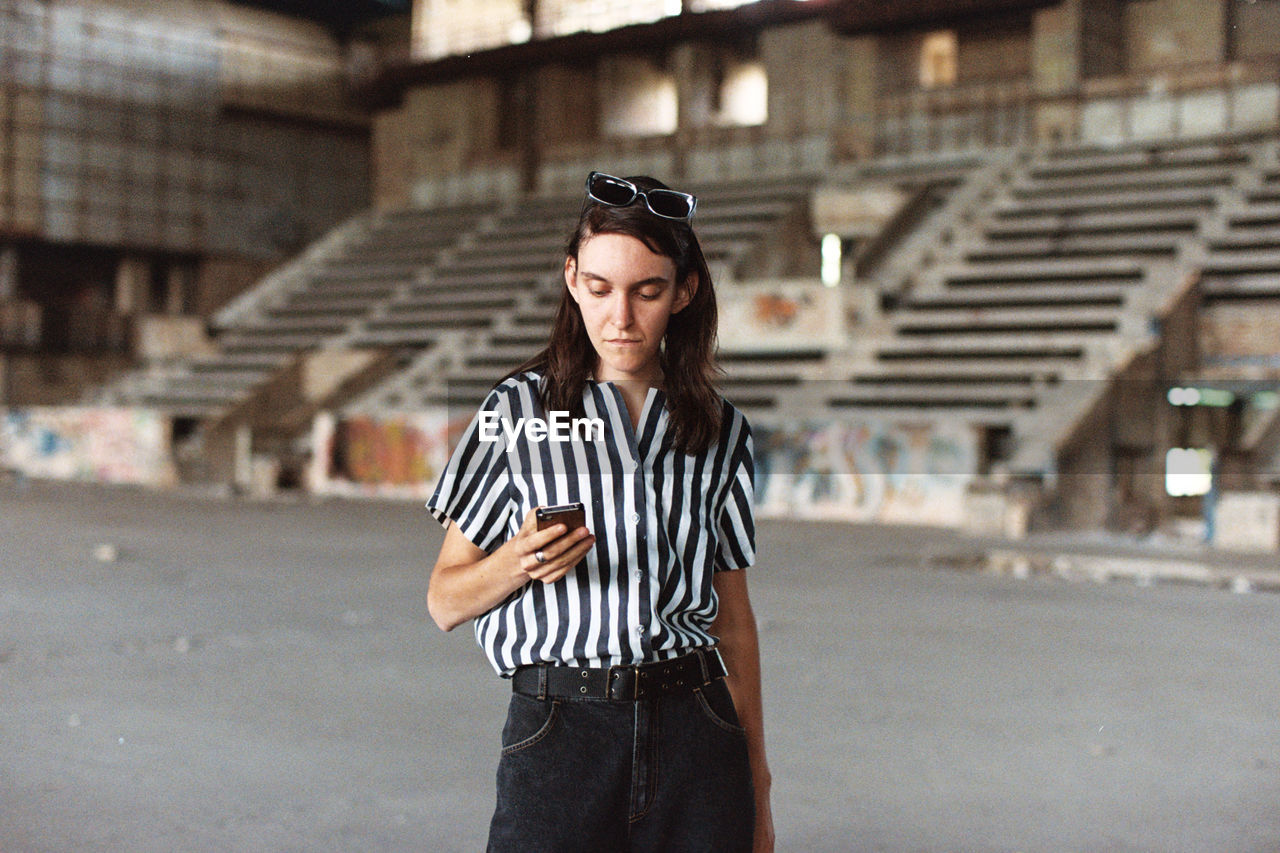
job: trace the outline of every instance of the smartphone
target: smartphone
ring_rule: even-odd
[[[561,522],[566,525],[566,532],[571,531],[585,525],[585,509],[582,502],[552,506],[540,507],[535,510],[536,526],[538,530],[543,530]]]

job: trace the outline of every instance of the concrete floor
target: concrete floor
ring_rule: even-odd
[[[484,662],[467,629],[441,634],[424,612],[428,571],[442,536],[416,504],[247,502],[81,486],[0,483],[0,851],[474,851],[483,848],[507,689]],[[1280,596],[1187,586],[1080,583],[1036,575],[1026,580],[937,567],[965,565],[980,544],[943,531],[769,521],[760,527],[760,565],[750,574],[764,651],[767,723],[780,851],[1280,851]]]

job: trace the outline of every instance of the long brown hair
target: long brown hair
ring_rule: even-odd
[[[577,260],[580,247],[592,236],[609,233],[635,237],[655,253],[672,259],[676,268],[675,287],[683,287],[691,274],[698,279],[688,304],[670,317],[659,353],[673,446],[688,456],[706,450],[719,439],[723,403],[713,384],[721,371],[715,362],[717,307],[710,272],[700,245],[689,223],[657,217],[639,200],[622,208],[600,204],[588,198],[583,206],[578,223],[566,246],[566,256]],[[587,333],[579,308],[564,285],[547,347],[511,372],[504,379],[530,370],[540,372],[539,398],[546,411],[567,411],[576,417],[584,417],[583,390],[599,358]],[[646,175],[626,178],[643,191],[668,187]]]

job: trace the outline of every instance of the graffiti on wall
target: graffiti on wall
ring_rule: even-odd
[[[845,337],[845,310],[842,292],[815,282],[779,280],[736,284],[717,297],[719,304],[718,341],[724,351],[805,350],[820,346],[832,347],[841,345]]]
[[[830,421],[805,423],[757,423],[753,425],[756,462],[756,505],[760,516],[959,526],[964,520],[964,494],[976,467],[976,438],[969,428],[928,423],[853,422]]]
[[[958,526],[963,523],[965,490],[976,467],[976,438],[968,428],[926,424],[827,421],[802,423],[754,421],[757,512],[762,516]],[[320,470],[312,473],[312,488],[320,493],[375,496],[428,497],[454,443],[468,424],[468,418],[450,419],[444,410],[394,417],[351,416],[339,420],[329,415],[318,418],[312,440]]]
[[[70,407],[33,407],[4,411],[0,432],[0,466],[34,478],[166,486],[177,482],[171,451],[171,425],[166,417],[152,410],[127,408]]]
[[[312,474],[312,490],[330,494],[359,494],[373,496],[429,496],[440,471],[448,461],[449,421],[443,412],[422,412],[397,417],[349,416],[338,420],[329,415],[317,418],[313,431],[313,443],[320,466]]]

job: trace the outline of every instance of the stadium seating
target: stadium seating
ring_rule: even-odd
[[[1257,148],[1229,141],[1119,149],[1065,149],[1026,156],[996,185],[989,201],[955,222],[950,241],[935,247],[933,259],[917,267],[911,285],[885,314],[888,332],[854,361],[844,384],[824,396],[829,409],[954,418],[1023,433],[1028,459],[1063,437],[1111,376],[1154,339],[1156,319],[1204,261],[1206,232],[1226,199],[1256,169]],[[1205,272],[1247,269],[1276,260],[1265,252],[1243,259],[1224,242],[1214,246]],[[1265,187],[1250,196],[1261,214],[1269,202]]]
[[[391,411],[446,405],[473,408],[501,376],[544,346],[560,293],[564,243],[577,217],[579,196],[523,201],[498,215],[462,249],[413,289],[411,297],[388,305],[384,318],[370,324],[368,341],[384,343],[389,340],[419,344],[441,306],[448,304],[455,311],[471,311],[466,317],[455,317],[450,329],[468,328],[477,334],[456,342],[461,351],[445,361],[428,355],[354,403],[350,410]],[[795,178],[779,181],[727,184],[691,188],[700,198],[697,229],[709,264],[718,271],[735,271],[777,224],[805,206],[814,183],[811,179]]]
[[[1230,300],[1271,299],[1280,298],[1280,165],[1277,161],[1277,143],[1271,142],[1261,148],[1259,154],[1266,162],[1257,172],[1252,185],[1242,191],[1236,205],[1224,215],[1225,227],[1208,241],[1208,258],[1203,270],[1202,287],[1206,303],[1210,305]]]
[[[1127,146],[998,151],[925,160],[889,159],[862,164],[828,179],[851,185],[892,183],[914,199],[913,216],[896,221],[862,256],[852,288],[869,289],[880,307],[860,319],[846,348],[815,346],[792,351],[737,349],[721,352],[726,396],[754,415],[820,416],[838,413],[957,420],[1035,439],[1020,444],[1031,456],[1058,441],[1116,372],[1157,339],[1160,315],[1198,278],[1206,302],[1280,297],[1280,163],[1275,140],[1225,138]],[[563,245],[579,208],[578,195],[525,197],[498,207],[453,207],[362,217],[220,314],[219,355],[155,369],[112,387],[116,400],[129,400],[198,418],[224,411],[302,353],[318,347],[377,348],[401,353],[404,367],[348,403],[345,413],[394,414],[447,405],[470,410],[499,378],[542,347],[560,294]],[[698,230],[720,286],[779,273],[769,267],[770,239],[807,218],[816,178],[797,176],[691,187],[699,196]]]
[[[401,212],[374,218],[361,216],[341,227],[324,242],[219,313],[213,324],[221,330],[216,355],[148,366],[107,387],[101,394],[102,401],[153,406],[177,415],[202,419],[214,416],[239,401],[303,351],[344,340],[388,302],[407,290],[421,271],[477,225],[483,210],[473,206],[435,210]]]

